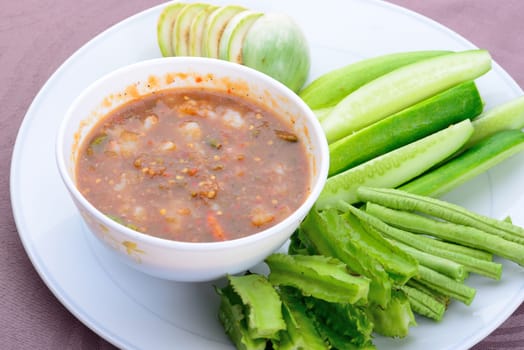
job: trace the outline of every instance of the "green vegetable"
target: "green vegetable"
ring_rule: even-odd
[[[409,301],[412,310],[416,313],[438,321],[442,320],[443,317],[446,310],[446,305],[433,297],[433,296],[417,288],[406,285],[401,287],[401,289],[407,297]]]
[[[242,350],[265,350],[266,346],[267,340],[263,338],[254,339],[250,337],[246,322],[244,312],[244,306],[242,303],[234,293],[230,287],[226,289],[217,289],[217,293],[219,294],[221,299],[219,308],[218,317],[226,333],[237,349]]]
[[[415,280],[443,294],[460,301],[468,305],[470,305],[476,294],[476,290],[464,284],[428,268],[424,266],[420,266],[419,273],[420,271],[420,277],[415,277]]]
[[[347,224],[347,228],[346,233],[348,237],[355,245],[359,245],[369,256],[379,262],[384,268],[393,282],[398,285],[403,285],[411,278],[415,276],[418,272],[418,263],[413,257],[392,244],[375,231],[366,230],[361,224],[359,220],[353,215],[351,210],[342,215]]]
[[[420,264],[449,276],[457,280],[464,280],[466,276],[466,271],[463,266],[453,261],[426,253],[410,246],[394,240],[386,240],[401,250],[403,254],[408,254],[418,261]],[[353,206],[342,203],[340,207],[343,207],[360,220],[366,231],[373,235],[383,237],[379,230],[372,226],[373,220],[377,221],[377,219],[365,212]]]
[[[400,290],[392,290],[392,298],[386,309],[376,305],[369,306],[366,310],[374,326],[374,331],[384,336],[399,338],[403,338],[407,336],[409,331],[409,327],[416,325],[416,322],[407,296]]]
[[[195,3],[176,3],[165,7],[157,21],[157,39],[159,47],[163,56],[198,56],[214,58],[218,58],[245,65],[258,70],[278,80],[296,92],[302,87],[308,76],[310,67],[310,56],[308,43],[300,28],[290,17],[283,14],[267,14],[251,11],[241,6],[235,5],[225,5],[219,6],[199,2]]]
[[[285,328],[285,324],[282,317],[281,310],[281,301],[279,296],[273,287],[264,276],[254,274],[241,276],[228,276],[229,286],[232,290],[240,299],[245,308],[244,313],[251,338],[268,338],[266,339],[278,338],[277,333]]]
[[[212,58],[219,58],[219,52],[220,40],[223,32],[229,21],[237,14],[247,9],[243,7],[235,5],[227,5],[225,6],[220,6],[209,15],[206,22],[206,27],[203,36],[203,55]]]
[[[450,53],[449,51],[414,51],[412,52],[403,52],[383,55],[358,61],[347,65],[324,74],[317,78],[300,91],[299,95],[310,108],[314,109],[318,109],[335,106],[338,102],[361,86],[383,75],[403,66],[428,58],[434,57]]]
[[[519,240],[524,237],[524,228],[514,225],[511,223],[503,220],[499,220],[475,213],[460,206],[442,200],[414,194],[401,190],[363,187],[358,189],[358,195],[361,200],[368,201],[384,206],[395,209],[409,211],[418,211],[460,225],[470,226],[491,234],[510,240]]]
[[[273,13],[271,14],[266,14],[258,19],[250,28],[244,40],[242,51],[243,63],[248,66],[267,74],[284,84],[292,90],[296,92],[300,90],[308,77],[310,66],[310,55],[308,43],[300,27],[287,15]]]
[[[524,126],[524,96],[521,96],[488,110],[473,120],[474,132],[473,134],[466,144],[464,148],[468,148],[482,140],[500,131],[507,130],[521,130]]]
[[[216,288],[216,292],[220,295],[219,318],[226,332],[238,349],[265,349],[266,339],[277,339],[280,331],[284,330],[286,326],[282,314],[281,299],[273,287],[264,276],[254,274],[241,276],[228,276],[228,284],[223,288]]]
[[[333,257],[345,263],[351,271],[366,277],[370,279],[368,300],[385,307],[389,301],[391,292],[392,282],[381,264],[373,258],[367,254],[366,250],[354,240],[349,239],[348,234],[349,228],[347,222],[340,216],[336,210],[332,209],[321,212],[312,209],[300,226],[300,238],[309,251],[326,256]]]
[[[259,12],[247,11],[242,11],[231,18],[231,19],[226,26],[220,39],[219,52],[219,59],[227,60],[241,64],[243,63],[242,48],[246,34],[252,26],[263,14]]]
[[[345,137],[329,145],[330,155],[330,161],[329,176],[333,175],[371,159],[417,140],[465,119],[471,119],[481,113],[484,105],[474,82],[468,81],[416,104]]]
[[[308,313],[306,306],[300,297],[290,292],[285,288],[280,289],[280,295],[283,305],[283,314],[286,325],[286,330],[280,333],[280,338],[277,344],[274,344],[273,348],[279,350],[311,349],[312,350],[328,350],[329,348],[318,331],[315,325],[314,320]]]
[[[451,302],[451,298],[435,290],[428,287],[413,279],[409,281],[408,280],[407,286],[414,288],[426,294],[435,300],[443,305],[447,308]]]
[[[499,280],[502,270],[502,265],[491,261],[487,259],[484,252],[444,242],[427,237],[402,230],[389,225],[364,211],[356,209],[350,209],[355,216],[357,216],[367,230],[375,229],[387,238],[397,241],[437,257],[448,259],[464,266],[467,272],[474,272],[484,276]]]
[[[199,12],[195,17],[192,22],[190,27],[189,40],[189,55],[198,57],[203,56],[203,38],[204,32],[206,28],[206,23],[208,18],[210,14],[218,8],[218,6],[212,5],[208,5],[204,10]]]
[[[438,272],[443,274],[458,281],[463,281],[467,276],[467,272],[463,265],[457,263],[451,260],[437,256],[429,254],[425,252],[399,242],[392,240],[392,244],[400,248],[400,249],[414,257],[419,263],[419,264]]]
[[[430,58],[404,66],[382,76],[362,86],[343,99],[321,123],[324,128],[329,144],[386,117],[462,82],[475,79],[491,69],[491,57],[486,50],[469,50]]]
[[[454,253],[458,253],[464,255],[480,260],[488,261],[492,261],[492,254],[474,249],[437,240],[424,236],[415,235],[411,233],[389,225],[385,222],[363,210],[352,207],[347,207],[351,212],[361,220],[362,224],[368,225],[377,230],[382,234],[397,241],[424,251],[428,252],[427,250],[422,248],[424,244],[432,248],[447,250]],[[367,205],[362,208],[367,208]]]
[[[157,41],[161,52],[164,57],[173,56],[174,54],[174,48],[172,45],[172,36],[177,17],[180,12],[187,4],[176,2],[165,7],[161,13],[157,22]]]
[[[87,155],[90,156],[96,153],[102,152],[105,148],[105,146],[109,138],[107,134],[104,132],[102,132],[92,139],[89,144],[86,150]]]
[[[265,259],[270,269],[269,280],[274,285],[292,286],[300,290],[304,295],[311,296],[332,302],[354,303],[361,302],[366,302],[369,289],[369,281],[365,278],[357,276],[352,276],[347,269],[346,265],[337,259],[325,256],[311,255],[294,255],[278,254],[274,253]]]
[[[320,209],[326,208],[334,205],[341,200],[351,204],[357,202],[357,189],[361,186],[396,187],[419,175],[455,152],[463,145],[473,132],[470,120],[464,120],[445,129],[402,147],[387,153],[329,178],[315,205]]]
[[[314,113],[317,117],[319,121],[322,121],[333,109],[333,107],[327,107],[325,108],[317,109],[313,110]]]
[[[203,3],[191,3],[184,6],[178,14],[174,27],[172,37],[172,46],[174,55],[179,56],[188,56],[190,51],[190,30],[192,23],[194,19],[198,14],[206,9],[210,5]]]
[[[131,223],[120,217],[115,215],[107,214],[106,216],[118,223],[131,229],[136,231],[140,231],[139,227],[132,223]]]
[[[454,242],[459,244],[484,250],[503,257],[524,266],[524,245],[509,241],[495,235],[482,231],[477,228],[434,219],[413,213],[389,208],[373,203],[368,202],[366,206],[366,212],[389,224],[412,232],[430,235],[447,241]]]
[[[293,255],[314,255],[317,253],[315,249],[310,250],[311,247],[308,247],[304,242],[304,238],[299,226],[299,228],[291,235],[290,239],[287,253]]]
[[[330,303],[323,300],[312,298],[306,298],[306,303],[309,309],[309,314],[314,318],[316,326],[320,333],[328,342],[333,349],[376,349],[372,343],[372,334],[374,325],[370,320],[365,310],[365,307],[361,307],[351,304]]]
[[[416,194],[437,197],[442,195],[461,185],[521,151],[524,149],[524,133],[519,130],[505,130],[490,136],[474,145],[456,157],[449,160],[440,166],[405,184],[398,188],[404,191]]]

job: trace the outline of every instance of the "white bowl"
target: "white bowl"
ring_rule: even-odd
[[[108,248],[127,264],[148,274],[162,278],[180,281],[207,281],[244,271],[257,264],[285,243],[311,208],[319,195],[327,178],[329,155],[327,143],[322,129],[314,114],[297,95],[282,84],[264,74],[244,66],[215,59],[188,57],[173,57],[144,61],[117,70],[96,81],[77,97],[68,110],[59,130],[56,146],[56,153],[58,168],[64,182],[89,230]],[[263,231],[242,238],[218,242],[193,243],[168,240],[137,232],[112,220],[98,210],[80,193],[75,184],[75,164],[79,146],[90,129],[111,110],[141,95],[169,88],[202,86],[225,91],[233,91],[262,101],[282,117],[295,120],[295,132],[305,141],[311,168],[310,192],[303,204],[286,219]]]

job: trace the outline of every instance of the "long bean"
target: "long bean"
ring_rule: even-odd
[[[477,259],[488,261],[493,261],[493,254],[488,252],[452,243],[446,242],[423,236],[417,235],[413,235],[417,240],[421,240],[430,246],[454,252]],[[372,220],[377,220],[372,215],[370,219],[365,211],[357,208],[344,201],[339,201],[335,207],[339,210],[344,211],[348,210],[352,212],[363,221]],[[384,223],[380,220],[371,226],[379,225],[378,226],[379,231],[386,230],[394,227],[386,224],[385,228]],[[407,243],[403,243],[413,246],[412,244]]]
[[[370,214],[392,225],[417,233],[427,234],[448,241],[487,251],[500,256],[524,266],[524,245],[509,241],[495,235],[485,232],[473,227],[456,224],[450,222],[438,221],[434,219],[413,213],[389,208],[373,203],[367,203],[366,207],[366,211]]]
[[[493,261],[493,254],[488,252],[472,248],[449,242],[444,241],[430,237],[418,235],[414,235],[424,242],[436,248],[446,250],[453,253],[456,253],[477,259],[489,262]]]
[[[421,249],[433,255],[448,259],[464,266],[467,272],[471,272],[496,280],[500,280],[502,273],[502,264],[491,261],[478,259],[470,256],[442,248],[432,247],[428,246],[428,248],[423,248]],[[420,238],[423,245],[425,241],[430,241],[433,243],[439,243],[446,244],[446,242],[441,242],[431,238],[412,234],[416,237]],[[456,246],[452,244],[448,244],[451,246]]]
[[[465,208],[439,199],[418,195],[395,189],[372,188],[362,186],[357,189],[357,195],[360,200],[373,202],[390,208],[411,211],[417,211],[437,217],[444,220],[458,224],[475,227],[481,230],[504,238],[508,240],[517,240],[524,244],[524,228],[514,225],[510,222],[499,220],[475,213]]]
[[[424,266],[419,266],[420,277],[415,277],[415,280],[417,280],[423,284],[445,295],[447,295],[468,305],[470,305],[476,295],[476,291],[475,289],[428,268]]]
[[[464,266],[468,272],[473,272],[496,280],[500,279],[502,271],[502,265],[494,262],[451,250],[449,247],[453,247],[457,245],[439,241],[435,239],[416,234],[399,229],[389,225],[377,218],[363,211],[352,206],[344,206],[362,221],[363,226],[367,229],[373,227],[386,237],[405,244],[427,253],[454,261]],[[466,248],[472,251],[475,251],[471,248]],[[478,253],[485,253],[480,251]]]
[[[414,312],[432,319],[439,321],[442,319],[446,309],[446,305],[441,302],[430,295],[426,293],[419,289],[406,285],[399,287],[406,295]]]
[[[458,281],[463,281],[467,276],[467,272],[464,266],[455,262],[451,260],[426,253],[417,249],[394,240],[390,240],[390,242],[398,247],[402,250],[415,258],[420,264],[445,275]]]
[[[387,239],[390,243],[414,258],[420,264],[445,275],[458,281],[463,281],[467,276],[467,271],[464,266],[451,260],[427,253],[410,246],[397,241],[393,239]],[[376,235],[382,236],[379,230],[371,226],[367,226],[362,225],[365,229],[365,230]]]
[[[411,279],[406,285],[410,287],[414,288],[430,296],[434,299],[443,304],[447,308],[451,302],[451,298],[450,297],[439,292],[413,279]]]

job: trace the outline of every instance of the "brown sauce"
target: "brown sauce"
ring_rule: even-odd
[[[309,165],[304,144],[284,121],[267,109],[249,100],[232,95],[213,91],[176,89],[157,92],[132,101],[107,115],[90,133],[81,147],[76,174],[77,185],[83,195],[99,210],[110,217],[138,231],[155,236],[178,241],[207,242],[239,238],[258,232],[283,220],[303,203],[309,191]]]

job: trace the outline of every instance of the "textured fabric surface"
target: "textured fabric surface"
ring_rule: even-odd
[[[63,61],[93,36],[128,16],[159,3],[159,0],[96,1],[92,0],[60,0],[48,1],[28,0],[6,1],[1,4],[0,17],[0,113],[0,222],[0,349],[113,349],[114,347],[87,328],[62,306],[47,288],[32,266],[21,244],[13,218],[9,199],[9,163],[18,128],[31,101],[48,78]],[[524,68],[521,58],[524,54],[524,23],[521,17],[524,12],[524,2],[520,0],[495,1],[491,0],[394,0],[392,2],[419,12],[447,26],[465,37],[478,46],[489,50],[496,61],[514,77],[520,86],[524,88]],[[524,349],[524,308],[522,305],[503,325],[473,348],[477,350],[494,349]]]

